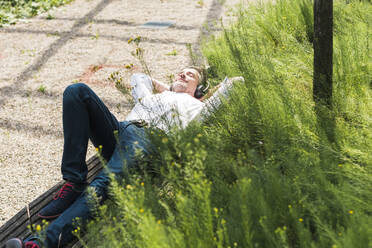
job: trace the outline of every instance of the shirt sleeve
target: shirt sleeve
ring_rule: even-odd
[[[230,79],[226,76],[225,78],[216,92],[203,103],[205,103],[198,119],[201,121],[205,120],[207,118],[214,112],[219,108],[222,102],[222,99],[226,99],[229,95],[229,92],[233,86],[233,82],[236,81],[241,81],[245,82],[243,77],[235,77]]]
[[[145,97],[153,94],[154,87],[153,86],[151,78],[147,75],[142,73],[135,73],[137,74],[133,74],[130,80],[130,84],[132,89],[132,95],[136,104],[138,102]]]

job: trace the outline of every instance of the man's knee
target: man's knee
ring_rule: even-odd
[[[70,85],[64,90],[63,97],[74,96],[78,95],[84,92],[84,91],[88,91],[91,89],[86,84],[82,83],[77,83]]]

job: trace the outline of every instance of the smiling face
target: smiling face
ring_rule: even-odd
[[[194,93],[199,83],[200,76],[199,72],[195,69],[191,68],[186,68],[177,74],[176,79],[172,84],[171,87],[173,92],[187,93],[191,95],[192,96],[194,96]]]

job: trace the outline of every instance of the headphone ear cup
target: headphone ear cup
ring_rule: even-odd
[[[198,99],[200,99],[204,94],[204,89],[203,85],[198,85],[194,93],[194,97]]]

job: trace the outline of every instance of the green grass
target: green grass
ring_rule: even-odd
[[[20,19],[31,17],[55,7],[71,2],[73,0],[0,0],[0,27],[4,25],[14,24]],[[49,14],[47,17],[48,20],[55,18]]]
[[[318,123],[312,98],[312,1],[279,0],[276,4],[264,4],[239,8],[236,13],[238,20],[233,26],[227,27],[221,36],[213,37],[203,45],[203,51],[216,78],[221,80],[226,76],[244,76],[245,83],[236,85],[227,103],[212,117],[202,124],[194,123],[185,129],[166,136],[154,132],[151,136],[159,152],[150,159],[151,163],[141,163],[142,170],[125,179],[124,186],[116,182],[111,187],[111,200],[97,211],[99,217],[88,226],[87,246],[92,247],[99,243],[104,247],[301,247],[372,247],[372,103],[371,99],[372,85],[371,41],[370,37],[372,5],[364,1],[334,1],[334,86],[333,109],[327,113],[335,118],[335,142],[330,144],[324,131]]]
[[[37,91],[44,94],[46,93],[46,86],[44,85],[40,85]]]

